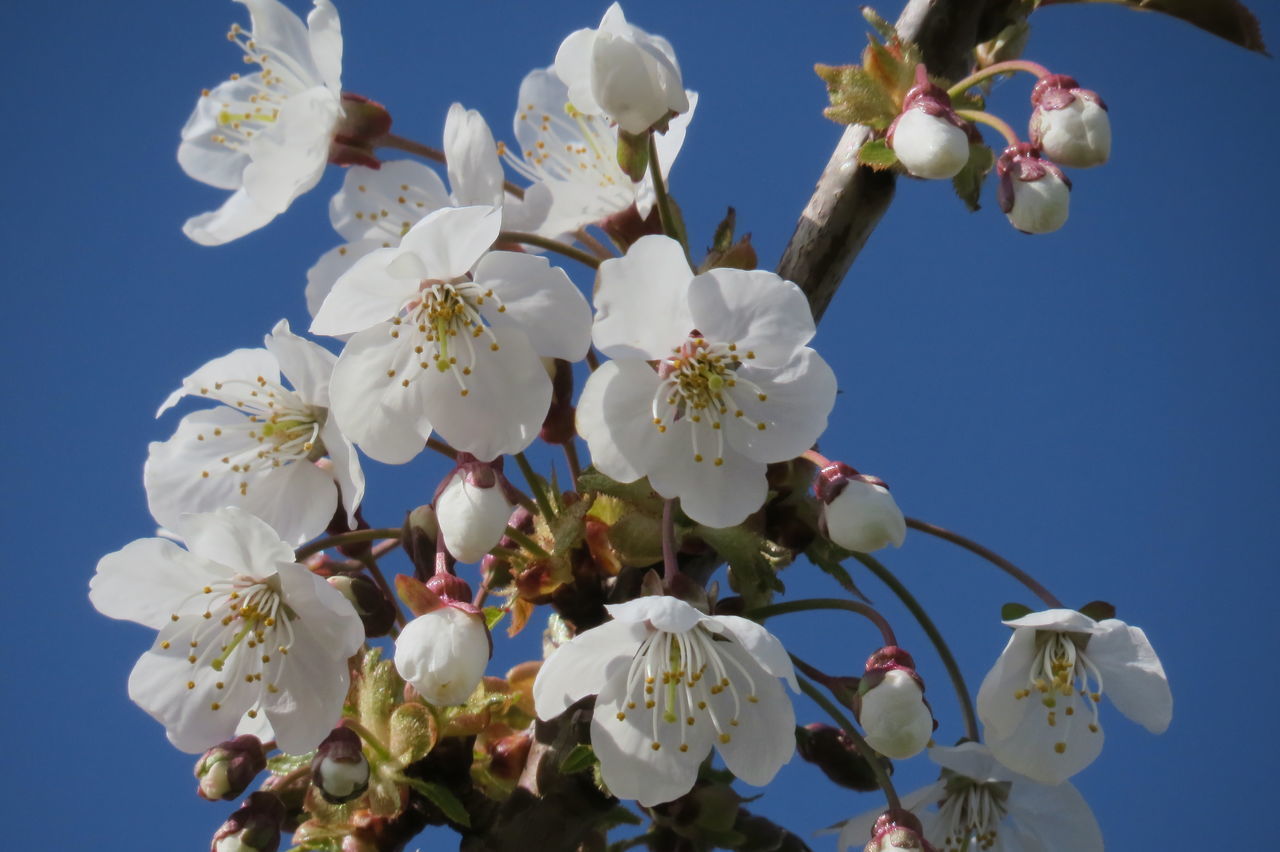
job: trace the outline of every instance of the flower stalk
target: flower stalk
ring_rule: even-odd
[[[800,690],[822,708],[847,734],[861,753],[868,758],[867,762],[884,794],[889,808],[898,810],[902,806],[897,793],[883,766],[877,758],[878,754],[863,738],[846,714],[815,686],[804,678],[798,678]]]
[[[875,608],[860,602],[836,598],[812,598],[785,601],[756,608],[746,613],[746,617],[761,622],[772,616],[796,612],[837,609],[849,611],[861,615],[871,621],[879,629],[885,646],[893,646],[898,644],[893,629],[886,619]]]
[[[1002,570],[1022,584],[1035,594],[1051,608],[1065,608],[1060,600],[1045,587],[1024,571],[996,553],[972,540],[939,526],[918,519],[907,517],[906,522],[909,527],[952,543],[981,557]]]
[[[1040,78],[1050,75],[1049,69],[1032,61],[1019,59],[995,63],[964,78],[953,85],[947,91],[948,96],[954,99],[976,85],[988,79],[1002,74],[1013,73],[1020,71],[1030,73]]]

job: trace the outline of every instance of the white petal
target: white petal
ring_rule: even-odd
[[[954,747],[935,746],[928,751],[930,759],[944,768],[979,781],[1005,781],[1015,779],[1016,775],[998,763],[992,755],[988,747],[978,742],[966,742]]]
[[[862,698],[859,720],[864,727],[866,740],[877,752],[896,760],[905,760],[919,753],[927,746],[933,731],[933,716],[924,701],[922,688],[907,672],[900,670],[889,670],[881,682],[869,689]]]
[[[681,508],[691,519],[708,526],[721,528],[736,525],[762,506],[767,494],[765,471],[766,465],[739,453],[730,446],[724,446],[722,465],[713,464],[709,455],[700,463],[692,463],[685,452],[671,452],[659,458],[648,472],[650,482],[655,491],[667,498],[680,498]],[[678,421],[661,436],[673,446],[682,449],[691,446],[688,430]],[[704,452],[710,449],[704,444]]]
[[[342,188],[330,201],[329,210],[331,224],[348,242],[374,237],[397,245],[402,234],[427,214],[452,205],[442,180],[432,168],[413,160],[388,160],[377,170],[361,166],[352,166],[347,169]]]
[[[488,205],[456,208],[445,208],[430,214],[413,226],[402,238],[400,246],[402,253],[411,253],[419,259],[427,273],[421,276],[447,281],[468,274],[481,256],[495,242],[501,226],[501,211]]]
[[[695,327],[689,307],[688,290],[693,277],[679,243],[665,236],[652,235],[643,237],[631,246],[624,257],[605,261],[600,265],[595,303],[597,312],[592,334],[596,347],[609,358],[636,358],[647,360],[666,357],[683,342]]]
[[[355,529],[355,510],[363,499],[365,487],[365,478],[356,452],[352,444],[340,430],[335,419],[330,416],[322,428],[321,437],[333,466],[332,472],[339,489],[341,501],[348,514],[350,528]]]
[[[1078,611],[1066,609],[1051,609],[1030,613],[1017,619],[1002,621],[1006,626],[1017,628],[1034,628],[1064,632],[1097,633],[1097,622]]]
[[[811,448],[826,428],[828,416],[834,405],[837,390],[835,374],[827,363],[813,350],[806,347],[797,351],[789,363],[778,369],[755,368],[752,362],[738,370],[738,377],[754,384],[768,397],[762,402],[755,393],[745,389],[735,392],[734,398],[745,417],[725,417],[726,439],[739,451],[758,462],[769,463],[792,459]]]
[[[307,19],[310,52],[324,85],[331,90],[336,92],[341,90],[341,67],[343,42],[339,19],[336,9],[329,0],[315,0],[313,9]]]
[[[581,698],[599,692],[612,672],[620,666],[624,678],[626,667],[649,632],[642,623],[614,620],[587,631],[560,647],[542,664],[534,683],[533,696],[537,714],[540,719],[549,720],[556,717]]]
[[[297,392],[301,400],[309,405],[328,407],[328,385],[337,356],[317,344],[292,333],[287,320],[280,320],[263,342],[265,347],[275,358],[280,367],[281,374],[286,378]]]
[[[90,601],[99,612],[111,618],[129,620],[158,630],[170,623],[170,617],[182,602],[209,580],[223,580],[233,575],[231,570],[189,553],[167,539],[150,538],[135,540],[120,550],[102,557],[90,582]]]
[[[319,82],[319,73],[311,59],[311,44],[308,32],[301,19],[278,0],[236,0],[247,7],[250,13],[252,34],[259,51],[286,63],[286,68],[298,71],[307,83],[312,84]]]
[[[1162,733],[1168,728],[1172,713],[1172,696],[1162,664],[1143,631],[1115,619],[1108,619],[1098,623],[1098,632],[1091,637],[1085,650],[1086,657],[1099,669],[1103,679],[1103,692],[1124,715],[1156,734]]]
[[[238,396],[220,392],[222,383],[257,383],[257,379],[261,377],[272,383],[279,383],[279,368],[274,355],[264,349],[253,349],[243,348],[211,360],[183,379],[181,387],[167,397],[156,413],[157,418],[174,405],[185,395],[199,395],[226,402],[233,405]]]
[[[338,278],[316,314],[310,328],[311,333],[333,335],[361,332],[394,317],[406,301],[418,291],[417,283],[391,273],[390,266],[401,254],[397,248],[383,248],[374,250],[360,258],[343,274]]]
[[[283,212],[297,196],[316,186],[328,161],[333,127],[340,114],[340,106],[336,94],[321,86],[293,95],[282,104],[278,118],[269,130],[255,136],[249,146],[251,161],[244,170],[244,189],[262,209],[278,213]]]
[[[615,620],[636,623],[648,623],[655,629],[671,633],[684,633],[694,628],[704,617],[701,612],[679,598],[663,595],[647,595],[622,604],[606,605],[606,609]]]
[[[892,544],[899,548],[905,539],[906,531],[905,519],[890,491],[885,487],[858,479],[850,479],[842,490],[822,510],[829,536],[833,542],[854,552],[870,553]]]
[[[736,643],[716,644],[716,649],[721,655],[734,658],[747,672],[754,683],[754,702],[748,698],[749,693],[740,680],[734,678],[734,686],[743,702],[736,717],[738,724],[729,728],[727,743],[722,736],[715,744],[729,770],[740,779],[755,786],[765,786],[771,782],[779,769],[791,759],[795,750],[795,716],[791,702],[777,679],[764,671],[750,654]],[[711,697],[711,702],[721,719],[733,718],[734,701],[730,689]],[[733,666],[729,666],[730,678],[734,676]]]
[[[257,517],[239,508],[228,507],[211,512],[185,515],[173,527],[186,543],[190,552],[213,561],[256,579],[264,579],[275,574],[279,563],[293,563],[293,549],[282,541],[273,528]]]
[[[494,251],[485,255],[476,266],[474,276],[475,284],[485,290],[492,289],[498,301],[486,300],[482,308],[485,319],[495,326],[517,327],[523,332],[539,356],[576,361],[584,358],[591,342],[591,311],[586,301],[561,268],[551,266],[546,258],[516,252]],[[498,303],[506,309],[498,311]]]
[[[248,99],[259,91],[261,74],[254,74],[223,82],[198,100],[195,109],[181,131],[182,140],[178,150],[178,161],[186,174],[196,180],[224,190],[236,190],[242,186],[244,169],[250,160],[244,148],[232,147],[218,140],[224,131],[218,119],[223,111],[236,112],[248,112],[252,106]]]
[[[928,114],[921,108],[911,108],[899,118],[894,129],[892,147],[902,165],[914,176],[929,179],[950,179],[961,171],[969,159],[969,142],[966,133],[942,117]]]
[[[502,539],[508,519],[514,507],[497,486],[485,488],[470,484],[463,475],[455,474],[435,501],[436,518],[447,549],[459,562],[476,563]]]
[[[1052,172],[1047,172],[1042,178],[1031,181],[1013,180],[1013,206],[1006,216],[1014,227],[1027,233],[1038,234],[1056,231],[1064,225],[1069,215],[1070,189],[1064,181]]]
[[[385,247],[382,240],[374,238],[354,242],[335,247],[324,253],[308,271],[305,296],[308,313],[314,318],[319,312],[338,279],[351,269],[354,264],[364,256],[381,247]],[[329,336],[344,337],[336,334]]]
[[[1027,709],[1028,701],[1039,701],[1031,698],[1016,699],[1014,695],[1027,688],[1031,669],[1036,652],[1036,631],[1030,627],[1015,630],[993,667],[983,680],[977,696],[978,713],[989,734],[1007,734],[1016,729]]]
[[[450,108],[446,120],[444,134],[444,149],[454,202],[459,206],[478,205],[502,207],[504,199],[504,175],[493,136],[487,123],[477,110],[467,110],[459,103],[453,103]]]
[[[789,363],[797,351],[811,340],[816,330],[807,299],[796,285],[770,272],[760,270],[715,269],[693,278],[688,291],[689,308],[694,324],[703,335],[711,340],[736,343],[740,349],[754,352],[753,366],[780,367]]]
[[[253,702],[253,695],[234,672],[226,671],[225,678],[231,689],[217,689],[215,684],[223,681],[224,676],[206,665],[192,666],[186,658],[190,650],[186,641],[179,641],[173,630],[166,630],[161,633],[152,649],[142,655],[131,672],[128,682],[128,694],[133,701],[165,726],[168,737],[175,748],[188,753],[198,753],[232,736],[240,720]],[[171,643],[168,649],[162,647],[162,641]],[[187,683],[195,683],[194,688],[188,688]]]
[[[1006,847],[1012,849],[1039,849],[1045,852],[1102,852],[1104,846],[1100,828],[1088,804],[1074,786],[1068,783],[1052,786],[1015,781],[1009,791],[1007,823],[1016,827],[1020,833],[1034,839],[1034,845],[1024,839],[1024,845]]]
[[[1041,704],[1039,694],[1033,689],[1031,695],[1020,702],[1023,710],[1016,727],[1011,730],[997,731],[989,727],[985,731],[987,743],[996,759],[1014,771],[1043,784],[1059,784],[1092,763],[1100,753],[1104,742],[1104,734],[1100,726],[1096,724],[1090,706],[1074,691],[1068,697],[1058,693],[1053,709]]]
[[[721,628],[734,638],[756,661],[764,670],[774,677],[785,679],[794,692],[800,690],[790,657],[779,639],[763,626],[749,619],[737,616],[724,615],[704,617],[703,625],[714,632]]]
[[[233,192],[217,210],[191,217],[183,225],[184,234],[198,244],[209,246],[222,245],[254,231],[268,224],[278,213],[257,203],[243,187]]]
[[[663,437],[653,425],[651,409],[653,397],[660,384],[658,376],[643,360],[606,361],[590,375],[582,390],[576,411],[577,432],[588,444],[593,464],[600,471],[620,482],[632,482],[646,475],[664,449]]]
[[[390,464],[405,463],[421,452],[431,431],[431,424],[422,408],[419,382],[411,382],[407,388],[402,383],[409,370],[418,368],[411,344],[399,342],[390,336],[393,326],[388,322],[358,333],[350,339],[339,358],[330,385],[331,413],[344,434],[374,459]]]
[[[570,34],[562,43],[557,51],[554,63],[554,73],[566,86],[570,103],[581,112],[594,115],[600,113],[601,109],[595,100],[591,86],[591,72],[592,52],[596,37],[596,31],[592,29],[580,29]]]
[[[490,657],[488,636],[481,616],[467,613],[455,607],[445,606],[413,619],[402,631],[395,641],[394,663],[397,671],[430,703],[438,707],[462,704],[467,700],[481,680]]]

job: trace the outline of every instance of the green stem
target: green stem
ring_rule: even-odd
[[[372,541],[378,539],[399,539],[403,532],[401,528],[380,528],[358,530],[339,534],[316,540],[297,549],[295,553],[295,560],[299,562],[326,549],[348,544]]]
[[[572,490],[576,491],[578,478],[581,474],[581,464],[577,450],[572,437],[562,445],[570,475],[570,485]]]
[[[885,646],[894,646],[898,644],[893,630],[885,618],[876,610],[868,605],[854,601],[832,598],[813,598],[792,600],[758,607],[745,613],[746,617],[759,622],[773,616],[796,612],[837,609],[849,611],[863,616],[874,623],[880,629]]]
[[[979,556],[1001,569],[1029,589],[1051,608],[1065,608],[1060,600],[1045,587],[1024,571],[989,549],[969,539],[942,527],[914,518],[906,518],[906,526],[950,542]]]
[[[429,437],[426,441],[426,447],[434,451],[451,459],[456,459],[457,451],[443,442],[433,437]]]
[[[861,755],[865,758],[885,796],[889,809],[901,809],[901,803],[894,787],[876,751],[868,744],[845,714],[813,684],[802,678],[798,678],[798,683],[802,692],[820,706],[844,731],[854,743]]]
[[[649,171],[653,184],[655,196],[655,205],[658,210],[663,231],[667,236],[680,242],[690,268],[694,268],[688,247],[685,243],[676,225],[676,219],[671,201],[659,163],[655,135],[651,132],[649,136]]]
[[[915,597],[893,574],[873,557],[855,552],[854,556],[898,597],[921,626],[935,648],[947,672],[955,691],[963,718],[967,738],[976,741],[980,740],[977,719],[967,686],[957,661],[939,630]]]
[[[529,536],[509,525],[505,529],[505,535],[518,543],[527,550],[535,555],[546,559],[550,554]]]
[[[1009,146],[1014,146],[1018,144],[1019,140],[1016,133],[1009,124],[998,117],[985,111],[975,110],[957,109],[956,114],[961,118],[973,122],[984,124],[997,130],[1005,139]]]
[[[542,480],[533,469],[522,451],[513,456],[532,492],[538,508],[546,521],[550,523],[556,516]]]
[[[616,256],[609,248],[589,234],[585,228],[578,229],[575,233],[575,237],[598,257],[602,260],[610,259]]]
[[[1047,68],[1037,63],[1026,60],[1010,60],[994,64],[978,71],[952,85],[947,91],[949,98],[955,98],[984,80],[1002,74],[1023,71],[1033,74],[1038,78],[1043,78],[1051,73]]]
[[[356,732],[383,762],[390,762],[394,759],[389,750],[370,731],[357,721],[347,716],[343,721],[343,725]]]
[[[570,245],[532,233],[513,231],[501,231],[496,242],[519,243],[534,246],[557,253],[581,263],[593,269],[597,269],[601,262],[599,258]]]

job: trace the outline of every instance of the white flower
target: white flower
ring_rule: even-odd
[[[1123,714],[1155,733],[1163,733],[1172,718],[1172,699],[1164,669],[1142,630],[1115,619],[1097,621],[1073,610],[1053,609],[1005,622],[1015,632],[978,692],[978,710],[992,754],[1006,766],[1041,783],[1056,784],[1080,771],[1097,757],[1104,743],[1097,710],[1104,691]]]
[[[342,39],[337,12],[328,0],[316,0],[306,25],[277,0],[236,0],[248,7],[252,19],[251,32],[234,25],[228,36],[260,70],[245,76],[235,75],[202,96],[183,130],[178,161],[189,177],[233,193],[219,209],[187,220],[183,231],[199,244],[216,245],[231,241],[265,225],[319,181],[329,157],[333,132],[343,114],[340,83]]]
[[[823,505],[822,521],[831,540],[839,546],[855,552],[870,553],[890,545],[900,547],[905,539],[906,529],[905,519],[887,487],[878,479],[862,475],[842,463],[836,463],[820,472],[815,488]]]
[[[206,512],[229,505],[239,506],[269,523],[284,540],[296,545],[313,538],[327,527],[341,499],[354,526],[354,512],[363,495],[364,479],[356,453],[329,414],[329,380],[337,358],[318,345],[292,334],[286,321],[281,320],[265,338],[265,349],[240,349],[209,362],[183,380],[182,386],[168,397],[157,412],[158,417],[186,395],[198,395],[224,405],[186,415],[169,441],[151,443],[143,475],[151,513],[163,527],[176,527],[184,513]],[[323,467],[314,463],[327,455],[333,462]],[[288,379],[292,390],[281,383]]]
[[[1007,149],[997,161],[996,169],[998,178],[997,196],[1001,208],[1015,228],[1026,233],[1037,234],[1057,231],[1068,219],[1071,184],[1059,167],[1050,161],[1041,158],[1031,150],[1030,143],[1020,143]]]
[[[465,471],[457,471],[435,500],[436,519],[447,550],[458,560],[465,563],[476,563],[501,540],[514,507],[497,483],[486,486],[477,482]]]
[[[465,610],[455,605],[446,605],[413,619],[396,638],[394,660],[397,671],[431,704],[441,707],[464,703],[480,682],[491,654],[491,643],[483,616],[478,612]]]
[[[907,109],[897,120],[891,136],[891,145],[898,159],[913,176],[929,179],[950,179],[962,170],[970,156],[969,140],[965,132],[943,116],[931,114],[922,107]]]
[[[737,524],[762,505],[766,495],[765,468],[768,463],[790,459],[809,449],[823,430],[835,399],[836,381],[830,367],[806,344],[816,332],[807,302],[799,288],[770,272],[717,269],[694,277],[677,242],[661,236],[647,236],[634,243],[625,257],[604,262],[599,271],[593,341],[612,360],[593,372],[583,388],[577,411],[577,425],[600,472],[625,483],[647,476],[653,489],[666,498],[680,498],[683,511],[699,523],[718,528]]]
[[[931,747],[929,757],[944,768],[938,781],[901,798],[903,807],[914,812],[921,820],[926,840],[943,852],[967,849],[989,852],[1103,852],[1102,834],[1088,805],[1071,784],[1047,786],[1015,774],[995,761],[986,746],[968,741],[954,748]],[[839,850],[861,849],[871,835],[871,831],[882,810],[873,810],[842,824],[838,844]]]
[[[700,764],[714,745],[733,774],[752,785],[767,785],[795,751],[794,711],[777,678],[785,679],[794,691],[798,687],[789,657],[778,639],[757,623],[737,616],[707,616],[675,597],[652,596],[606,607],[613,620],[585,632],[560,647],[544,663],[533,685],[538,718],[552,719],[584,696],[596,694],[590,737],[605,783],[613,794],[650,806],[675,799],[692,789]]]
[[[908,759],[923,750],[932,736],[934,725],[932,713],[924,700],[922,687],[912,673],[899,667],[883,672],[883,677],[860,695],[858,719],[864,728],[866,741],[878,752],[893,759]],[[874,675],[867,673],[864,683]]]
[[[1095,92],[1080,88],[1074,79],[1061,75],[1049,75],[1038,82],[1032,93],[1033,110],[1029,125],[1029,137],[1033,144],[1040,146],[1048,157],[1061,165],[1076,168],[1089,168],[1106,162],[1109,157],[1111,142],[1111,129],[1106,105]]]
[[[337,362],[331,388],[333,412],[344,432],[375,460],[402,464],[417,455],[434,428],[448,443],[485,461],[526,448],[537,435],[551,401],[551,383],[539,357],[580,360],[589,346],[590,308],[563,271],[541,258],[521,253],[487,251],[499,233],[501,212],[489,206],[439,209],[411,227],[396,248],[377,249],[364,257],[339,279],[313,321],[312,332],[337,335],[354,333]]]
[[[298,755],[316,747],[340,718],[349,680],[347,659],[364,644],[364,628],[352,605],[337,591],[294,560],[293,551],[266,523],[236,507],[209,513],[184,515],[176,526],[189,550],[166,539],[139,539],[100,560],[90,587],[90,600],[103,615],[137,622],[160,631],[155,643],[134,666],[128,684],[129,697],[166,727],[169,740],[183,752],[197,753],[232,737],[243,718],[268,717],[281,750]]]
[[[552,69],[531,71],[522,81],[514,126],[519,151],[504,149],[505,160],[514,170],[533,183],[526,194],[525,205],[549,207],[536,222],[532,215],[516,230],[531,229],[551,239],[571,233],[586,225],[598,223],[634,204],[641,218],[648,217],[655,199],[650,171],[641,182],[633,183],[617,164],[618,127],[606,118],[581,111],[570,104],[568,89]],[[697,93],[687,92],[689,110],[671,121],[668,131],[655,138],[658,164],[664,176],[668,175],[681,146],[697,103]]]
[[[627,22],[620,5],[615,2],[607,9],[598,29],[580,29],[566,38],[557,52],[554,66],[556,74],[568,87],[571,102],[578,111],[594,115],[601,114],[616,122],[623,130],[633,134],[642,133],[671,114],[687,112],[689,105],[673,49],[666,39],[651,35]]]

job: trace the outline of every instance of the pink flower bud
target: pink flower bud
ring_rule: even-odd
[[[1079,88],[1074,78],[1063,75],[1051,75],[1041,79],[1033,89],[1031,99],[1034,109],[1030,120],[1029,135],[1032,143],[1038,147],[1051,159],[1061,165],[1074,168],[1088,168],[1102,164],[1108,159],[1111,145],[1111,129],[1106,105],[1095,92]]]
[[[467,604],[455,604],[441,607],[416,618],[407,625],[396,640],[394,661],[397,671],[430,703],[440,707],[464,703],[480,682],[491,654],[491,640],[482,614]]]
[[[894,759],[904,759],[914,756],[926,747],[936,726],[931,710],[924,698],[924,684],[915,671],[912,657],[899,647],[891,646],[879,650],[867,661],[867,672],[861,680],[855,707],[858,718],[864,729],[867,742],[880,753]]]
[[[902,111],[889,127],[886,140],[908,172],[914,176],[929,179],[950,179],[962,170],[970,157],[970,137],[965,124],[954,111],[947,93],[929,81],[922,64],[916,70],[917,83],[905,96]]]
[[[266,755],[259,739],[252,735],[242,735],[213,747],[204,753],[195,766],[195,774],[199,781],[197,791],[198,795],[207,800],[233,800],[239,797],[266,766]]]
[[[239,809],[234,812],[215,833],[211,845],[211,852],[277,852],[280,841],[280,828],[285,815],[284,806],[273,793],[258,791],[249,795]]]
[[[359,735],[348,728],[340,727],[333,730],[319,746],[311,764],[312,784],[330,804],[339,804],[354,800],[364,793],[368,786],[370,774],[369,764],[363,752],[363,744]]]
[[[837,462],[821,470],[815,484],[815,492],[823,504],[822,522],[830,539],[838,545],[854,552],[870,553],[892,544],[900,548],[905,538],[906,530],[905,519],[885,483],[878,478],[860,474],[850,466]]]
[[[892,852],[892,850],[914,850],[918,852],[935,852],[934,847],[925,840],[922,824],[914,814],[905,809],[890,809],[878,818],[872,830],[872,838],[864,848],[864,852]]]
[[[1031,143],[1019,143],[1006,149],[997,161],[996,168],[998,179],[997,197],[1001,208],[1015,228],[1026,233],[1048,233],[1061,228],[1068,218],[1071,183],[1056,164],[1040,157],[1038,152]]]

